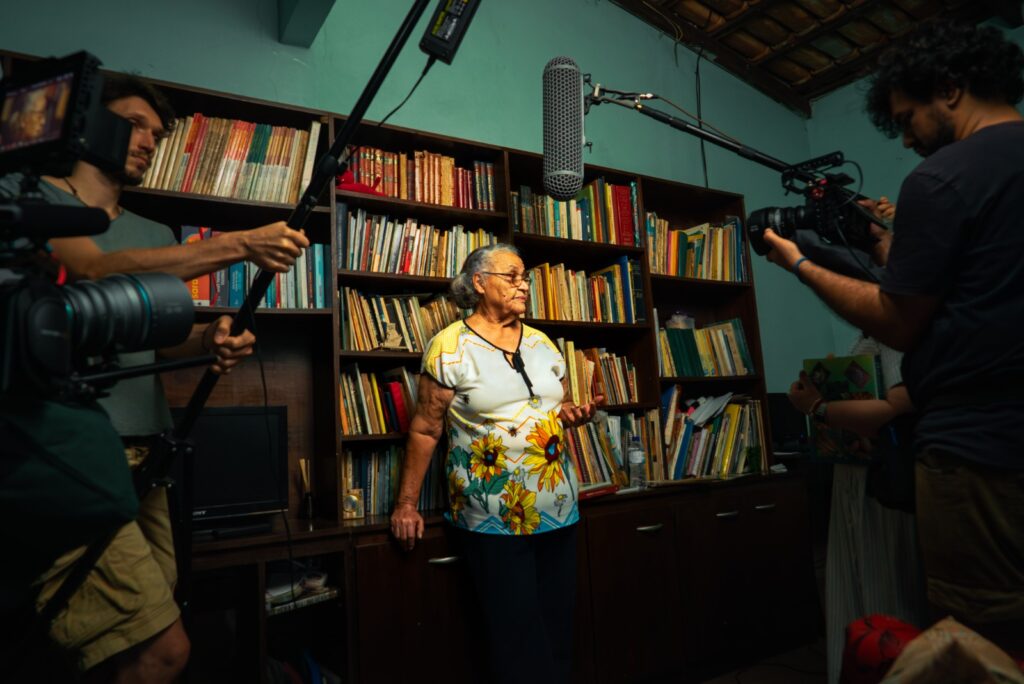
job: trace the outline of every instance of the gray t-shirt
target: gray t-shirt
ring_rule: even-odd
[[[109,415],[114,426],[123,437],[139,437],[159,434],[172,425],[170,413],[159,374],[152,374],[120,381],[108,390],[109,396],[98,401]],[[150,220],[125,210],[122,215],[112,221],[107,232],[91,237],[104,252],[133,248],[154,248],[178,244],[173,232],[168,226]],[[41,180],[38,187],[44,199],[54,204],[79,205],[84,204],[71,194]],[[118,359],[119,365],[124,368],[153,363],[156,358],[155,352],[151,350],[119,354]],[[0,179],[0,188],[6,193],[18,193],[18,177],[13,175]]]

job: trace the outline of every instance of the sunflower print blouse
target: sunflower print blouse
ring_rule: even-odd
[[[423,357],[423,371],[456,393],[447,412],[449,444],[446,460],[449,500],[446,518],[457,527],[488,534],[525,535],[550,531],[576,523],[579,519],[577,503],[578,478],[566,451],[562,423],[557,416],[563,397],[562,379],[566,363],[556,346],[541,332],[522,324],[518,354],[533,391],[529,391],[525,376],[510,363],[504,353],[472,330],[463,320],[446,327],[431,340]]]

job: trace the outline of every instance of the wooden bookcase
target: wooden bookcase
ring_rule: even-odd
[[[373,371],[402,366],[418,371],[418,353],[342,350],[337,288],[327,309],[258,310],[255,315],[259,354],[219,382],[208,405],[286,405],[288,412],[289,514],[267,535],[194,544],[189,627],[194,636],[192,679],[201,682],[211,672],[246,681],[266,681],[269,659],[294,658],[304,643],[347,682],[418,681],[427,662],[457,681],[471,681],[471,664],[452,672],[443,645],[473,630],[474,621],[462,609],[466,579],[438,515],[428,516],[428,536],[413,554],[402,553],[389,537],[386,517],[342,519],[342,451],[401,441],[404,435],[341,436],[339,374],[349,362]],[[752,476],[733,482],[703,482],[584,502],[581,522],[576,681],[618,682],[649,675],[682,676],[717,669],[706,656],[746,647],[733,639],[749,636],[731,616],[764,599],[752,568],[760,568],[779,596],[802,595],[810,585],[809,538],[803,536],[801,484],[798,479]],[[537,154],[397,127],[362,124],[355,143],[408,154],[419,148],[451,156],[463,167],[482,160],[493,164],[494,210],[464,209],[328,189],[304,229],[312,241],[324,244],[337,285],[382,294],[444,292],[448,279],[361,272],[337,268],[339,205],[449,227],[482,228],[520,249],[527,268],[545,261],[591,272],[625,255],[641,261],[644,322],[625,324],[529,320],[552,338],[563,336],[583,347],[598,346],[628,357],[636,368],[639,401],[607,410],[639,412],[657,408],[665,383],[678,382],[695,395],[729,390],[765,399],[764,373],[753,283],[714,282],[650,274],[644,248],[514,233],[509,194],[523,184],[542,192],[542,158]],[[742,378],[659,378],[653,309],[664,320],[676,307],[685,308],[700,324],[740,317],[758,374]],[[224,231],[252,228],[289,217],[293,205],[239,200],[157,190],[129,189],[123,197],[124,207],[170,226],[201,225]],[[742,196],[589,165],[586,182],[601,176],[614,183],[637,183],[640,219],[651,209],[678,226],[745,215]],[[193,112],[308,130],[313,120],[322,122],[318,152],[325,152],[344,119],[341,115],[156,81],[182,117]],[[269,563],[315,557],[326,570],[338,597],[279,615],[268,615],[263,602]],[[745,492],[769,497],[736,539],[693,522],[702,515],[711,516]],[[299,520],[298,458],[312,459],[316,520]],[[779,507],[787,510],[783,552],[807,563],[786,562],[786,577],[765,556],[779,553],[767,543],[781,535],[763,521]],[[171,406],[186,404],[203,371],[193,370],[163,376]],[[639,589],[637,572],[650,579],[647,596],[615,598],[627,582]],[[197,320],[211,320],[231,309],[199,309]],[[722,628],[703,634],[697,624],[707,618]],[[214,651],[231,653],[227,662],[203,651],[212,642]],[[738,571],[722,574],[700,558]],[[785,634],[806,635],[801,623]],[[677,638],[690,645],[676,650]]]

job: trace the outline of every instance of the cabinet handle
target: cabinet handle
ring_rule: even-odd
[[[428,564],[444,565],[451,564],[459,560],[459,556],[448,556],[444,557],[436,557],[428,559]]]
[[[637,532],[646,533],[651,533],[660,531],[664,527],[664,523],[657,523],[657,524],[638,526],[636,529]]]
[[[776,504],[773,503],[771,504],[754,505],[754,509],[758,511],[768,511],[776,509]]]
[[[733,511],[719,512],[715,514],[717,518],[734,518],[739,516],[739,510],[731,510]]]

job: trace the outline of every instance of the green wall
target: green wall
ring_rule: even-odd
[[[238,94],[344,113],[351,108],[406,12],[409,2],[382,0],[372,3],[338,0],[310,49],[293,47],[277,42],[277,0],[182,0],[174,2],[35,0],[7,13],[0,27],[0,48],[33,54],[61,55],[85,48],[98,56],[107,68]],[[402,111],[390,120],[394,124],[534,151],[541,149],[541,76],[544,63],[556,55],[571,55],[595,80],[618,89],[656,92],[695,112],[695,55],[606,0],[484,0],[452,66],[437,64]],[[835,350],[834,331],[826,308],[788,274],[755,256],[754,270],[769,390],[781,391],[790,385],[802,358]],[[593,111],[587,119],[587,138],[594,143],[588,162],[703,185],[698,140],[610,104]],[[816,154],[808,136],[807,121],[705,60],[701,65],[703,118],[752,147],[786,161],[802,161]],[[744,194],[747,211],[769,205],[798,203],[782,195],[777,174],[720,149],[707,147],[710,186]],[[367,118],[379,119],[404,97],[426,59],[415,47],[427,19],[423,20],[382,88]]]
[[[895,203],[903,180],[922,160],[916,153],[903,147],[900,139],[890,140],[873,127],[864,111],[864,106],[868,83],[866,79],[838,90],[814,103],[813,116],[808,122],[808,139],[812,156],[824,154],[841,148],[846,157],[859,163],[864,173],[864,194],[874,197],[886,194]],[[856,338],[857,331],[832,313],[827,314],[837,349],[844,352]],[[1024,47],[1024,27],[1009,31],[997,23],[991,23],[1001,29],[1009,39]],[[1024,102],[1019,108],[1024,112]]]

